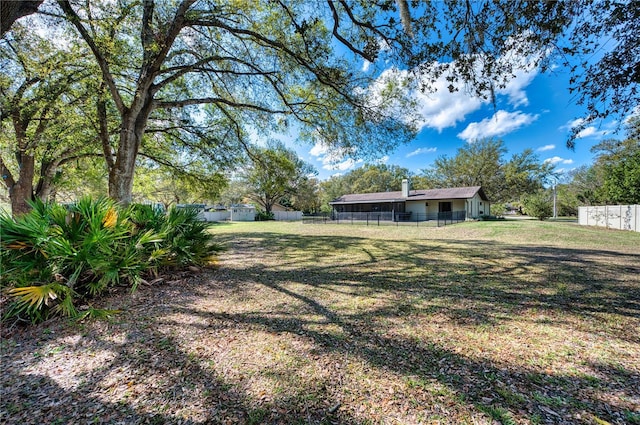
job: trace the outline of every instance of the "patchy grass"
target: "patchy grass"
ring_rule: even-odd
[[[215,271],[205,271],[180,282],[143,289],[132,296],[117,293],[101,307],[125,310],[108,321],[75,324],[58,320],[15,332],[2,340],[2,389],[0,393],[0,423],[171,423],[392,424],[447,423],[454,424],[637,423],[640,406],[640,234],[582,227],[565,222],[507,221],[465,223],[444,228],[358,226],[267,222],[222,224],[213,230],[228,247]]]

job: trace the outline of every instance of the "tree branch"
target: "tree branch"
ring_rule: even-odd
[[[12,188],[15,184],[15,180],[12,174],[6,165],[1,155],[0,156],[0,178],[1,176],[3,182],[10,192]]]
[[[80,18],[71,6],[68,0],[58,0],[58,3],[67,17],[80,33],[82,37],[88,45],[95,57],[102,72],[103,79],[107,85],[110,91],[112,97],[120,114],[123,115],[127,109],[121,97],[112,74],[111,74],[107,60],[100,50],[91,36],[81,22]]]
[[[333,0],[328,0],[327,2],[332,12],[334,23],[332,30],[332,34],[345,46],[350,50],[358,55],[371,62],[375,61],[375,58],[367,54],[355,46],[343,37],[338,31],[340,23],[339,15],[335,7]]]
[[[292,50],[284,44],[276,40],[272,40],[259,33],[247,29],[235,28],[215,18],[206,21],[195,19],[185,21],[185,25],[190,26],[216,27],[227,31],[238,38],[242,35],[249,36],[258,44],[269,47],[286,54],[302,67],[306,69],[314,75],[322,85],[330,87],[351,103],[355,103],[353,96],[343,90],[331,80],[329,75],[324,75],[308,61]]]
[[[143,63],[148,63],[150,59],[152,51],[153,33],[151,26],[153,18],[154,6],[154,0],[144,0],[143,5],[143,11],[141,31],[141,38],[143,53]]]
[[[115,164],[111,147],[109,140],[109,134],[107,118],[106,101],[103,96],[105,87],[102,82],[96,105],[99,124],[99,137],[101,144],[104,157],[109,171],[112,170]]]
[[[196,0],[184,0],[180,5],[177,10],[171,25],[166,34],[164,34],[162,41],[162,48],[150,66],[151,76],[152,80],[160,69],[166,58],[176,38],[182,29],[186,26],[185,15],[187,11]]]
[[[278,114],[276,113],[285,114],[291,113],[289,110],[277,110],[253,104],[236,102],[223,98],[210,97],[206,98],[197,98],[173,101],[154,101],[154,107],[166,109],[182,107],[190,105],[209,104],[222,104],[237,108],[244,108],[269,113]]]

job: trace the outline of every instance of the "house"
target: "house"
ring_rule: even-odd
[[[402,191],[344,195],[330,202],[335,216],[339,219],[374,219],[400,221],[421,221],[443,219],[449,219],[460,220],[476,218],[490,213],[490,203],[481,186],[418,190],[411,190],[409,181],[405,178],[402,183]]]

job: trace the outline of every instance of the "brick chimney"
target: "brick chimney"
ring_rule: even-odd
[[[408,179],[403,179],[402,182],[402,197],[407,198],[409,197],[410,189],[410,183]]]

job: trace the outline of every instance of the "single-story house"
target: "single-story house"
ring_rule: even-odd
[[[434,220],[443,218],[460,220],[477,218],[481,216],[490,214],[490,203],[481,186],[418,190],[411,190],[408,179],[404,179],[402,183],[402,191],[344,195],[330,202],[335,216],[339,218],[350,218],[361,219],[378,217],[382,220],[405,221],[403,220],[413,221]]]

